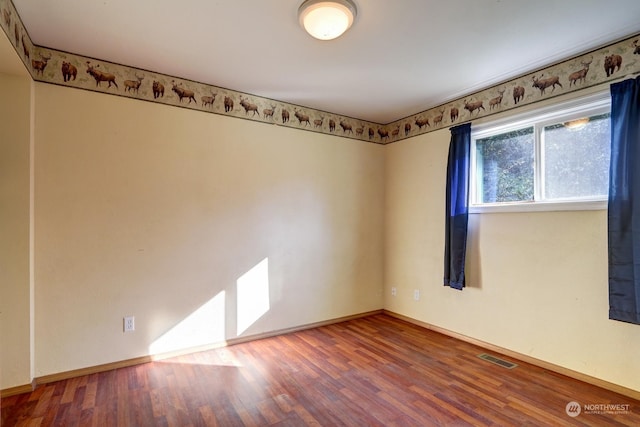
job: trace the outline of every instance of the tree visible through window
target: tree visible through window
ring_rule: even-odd
[[[477,187],[480,203],[492,203],[526,201],[534,200],[534,127],[527,128],[476,140],[477,175],[480,179]]]

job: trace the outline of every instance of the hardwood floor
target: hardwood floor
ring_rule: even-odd
[[[360,319],[180,357],[43,385],[31,393],[8,397],[2,400],[2,426],[367,426],[490,425],[507,426],[576,425],[599,426],[640,426],[640,402],[618,394],[518,361],[518,367],[509,370],[476,357],[486,350],[382,314]],[[576,418],[567,416],[566,407],[573,400],[585,407]],[[599,413],[612,409],[595,405],[618,404],[618,413]]]

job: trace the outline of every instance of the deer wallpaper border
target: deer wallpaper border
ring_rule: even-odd
[[[625,39],[493,86],[387,124],[380,124],[198,82],[44,47],[33,44],[11,0],[0,0],[0,24],[31,76],[36,81],[71,87],[260,122],[380,144],[386,144],[534,103],[546,99],[594,86],[640,72],[640,37],[636,34]]]

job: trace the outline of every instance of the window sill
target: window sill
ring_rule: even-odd
[[[606,210],[608,207],[608,200],[592,200],[586,201],[581,201],[531,202],[506,203],[477,205],[469,206],[469,214],[500,213],[534,212],[553,211],[576,211],[599,210]]]

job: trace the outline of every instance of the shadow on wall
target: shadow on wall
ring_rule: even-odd
[[[226,291],[222,290],[212,298],[189,315],[168,331],[154,341],[149,348],[150,354],[154,355],[219,343],[224,343],[226,339],[226,313],[227,295]],[[236,310],[237,337],[238,337],[270,310],[269,266],[268,258],[265,258],[237,279],[235,288],[237,305]]]

